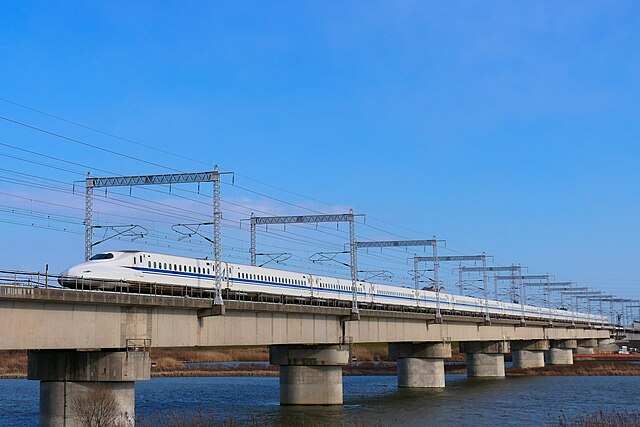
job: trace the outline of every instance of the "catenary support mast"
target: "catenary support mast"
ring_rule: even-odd
[[[160,174],[95,178],[88,174],[85,183],[86,190],[85,211],[85,261],[92,257],[92,238],[93,227],[92,222],[93,200],[93,189],[98,188],[143,186],[154,185],[165,185],[190,183],[213,182],[213,226],[214,230],[213,249],[215,280],[215,288],[214,305],[221,307],[220,313],[224,313],[224,309],[221,291],[222,286],[221,249],[221,222],[222,216],[220,198],[220,176],[226,173],[221,173],[216,165],[213,171],[205,172],[170,174]]]

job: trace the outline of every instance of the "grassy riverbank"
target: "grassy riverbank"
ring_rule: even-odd
[[[583,415],[573,419],[569,419],[564,415],[560,416],[557,420],[546,425],[550,427],[640,427],[640,413],[636,412],[631,412],[617,411],[607,412],[602,410],[592,414]]]
[[[212,349],[152,349],[152,377],[210,377],[233,376],[278,376],[278,367],[267,364],[269,356],[267,347],[250,348]],[[562,366],[547,366],[542,368],[526,369],[506,368],[506,375],[511,377],[526,376],[640,376],[640,365],[621,360],[605,361],[588,361],[578,360],[574,365]],[[366,375],[396,375],[396,363],[389,360],[386,345],[360,345],[353,348],[356,363],[344,367],[343,372],[345,376]],[[27,366],[27,353],[22,351],[0,351],[0,378],[26,378]],[[446,365],[446,373],[465,374],[464,355],[454,351],[453,357],[447,361],[458,362],[454,365]],[[232,362],[244,362],[239,365]]]

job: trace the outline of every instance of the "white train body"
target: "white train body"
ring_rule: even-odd
[[[127,284],[135,283],[169,285],[209,289],[215,288],[214,262],[208,259],[197,259],[140,251],[110,251],[93,256],[89,261],[72,267],[61,273],[59,281],[62,286],[76,287],[78,283],[89,283],[93,286],[102,281],[112,283],[119,282]],[[268,294],[329,300],[352,301],[351,280],[247,265],[222,262],[223,289],[239,292]],[[439,304],[441,312],[471,313],[481,315],[488,311],[491,316],[520,318],[524,314],[525,318],[555,321],[590,323],[609,323],[606,318],[597,315],[504,302],[464,296],[440,293]],[[360,303],[416,307],[434,309],[438,303],[436,292],[359,281],[357,285],[357,298]]]

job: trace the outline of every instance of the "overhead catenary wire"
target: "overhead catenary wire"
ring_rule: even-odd
[[[40,132],[47,133],[52,136],[60,138],[68,138],[67,140],[70,142],[81,143],[85,142],[89,146],[94,149],[101,149],[104,147],[98,147],[76,138],[71,138],[64,135],[22,122],[16,121],[12,119],[8,118],[4,117],[0,117],[6,121],[8,119],[8,121]],[[297,203],[288,202],[288,201],[269,195],[262,194],[261,192],[241,186],[237,186],[237,188],[255,195],[259,195],[260,197],[264,197],[287,205],[291,207],[295,207],[300,209],[304,209],[313,212],[319,212],[315,210]],[[118,136],[106,133],[93,128],[87,127],[78,123],[67,120],[57,116],[51,115],[47,113],[37,110],[33,109],[33,111],[43,114],[48,115],[54,118],[65,121],[69,123],[77,126],[84,127],[89,130],[95,131],[100,133],[101,132],[106,136],[114,137],[119,138]],[[160,167],[166,168],[170,170],[177,171],[179,170],[157,163],[153,162],[149,162],[144,159],[120,153],[114,151],[113,155],[118,155],[131,159],[131,160],[142,161],[143,163],[150,164]],[[137,142],[131,140],[123,139],[129,142],[138,144],[152,150],[160,151],[164,151],[168,154],[175,155],[174,154],[150,145],[135,143]],[[363,226],[392,235],[403,237],[397,234],[392,233],[379,227],[376,227],[370,224],[363,224]],[[202,164],[207,164],[195,159],[189,159],[184,156],[177,155],[175,156],[185,159],[198,162]],[[257,180],[254,180],[248,177],[244,177],[246,178],[262,184],[270,187],[270,185]],[[166,209],[177,210],[184,208],[165,206]],[[8,102],[13,104],[25,108],[30,109],[32,108],[26,106],[8,101]],[[313,238],[309,238],[305,236],[306,237],[300,237],[301,240],[313,240]],[[280,191],[290,192],[288,193],[295,194],[287,190],[279,188]],[[144,203],[148,199],[140,198],[139,200]],[[448,250],[455,253],[461,253],[449,248]],[[192,214],[199,215],[199,214],[192,210]],[[397,227],[399,227],[389,222],[388,224]],[[323,243],[320,239],[316,239],[322,244]],[[185,200],[194,200],[189,198],[185,198]],[[108,201],[113,203],[113,198]],[[385,223],[384,219],[379,222]],[[136,204],[131,204],[133,208]],[[236,213],[240,214],[240,211],[236,211]],[[271,186],[272,187],[278,189],[277,187]],[[387,261],[392,262],[391,259]],[[284,238],[281,235],[280,238]],[[301,244],[301,242],[295,242]],[[362,256],[368,256],[368,254]],[[173,196],[176,197],[175,193]],[[42,188],[47,188],[43,186]],[[376,218],[370,217],[372,219]],[[343,230],[338,230],[341,232]],[[184,214],[185,212],[181,212]]]

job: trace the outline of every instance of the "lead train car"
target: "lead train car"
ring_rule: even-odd
[[[62,286],[104,289],[116,287],[146,284],[212,289],[216,286],[213,260],[188,258],[142,251],[110,251],[95,255],[89,261],[73,266],[60,274],[59,282]],[[487,312],[492,316],[519,318],[523,316],[532,319],[579,322],[584,323],[608,323],[607,319],[597,315],[524,305],[464,296],[440,293],[438,302],[436,292],[358,281],[357,286],[357,298],[359,302],[374,305],[406,306],[435,309],[438,303],[442,312],[447,313],[481,315]],[[353,300],[351,280],[232,263],[222,262],[223,288],[239,292],[268,294],[342,301],[347,302]]]

